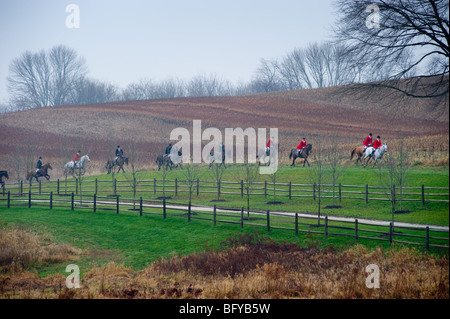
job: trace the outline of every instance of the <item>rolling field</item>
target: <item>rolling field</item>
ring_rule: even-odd
[[[262,225],[219,223],[213,227],[211,220],[194,219],[188,223],[184,213],[164,219],[159,215],[138,213],[121,208],[120,214],[105,210],[93,213],[91,209],[49,208],[47,202],[27,208],[26,197],[17,197],[26,207],[5,208],[5,194],[0,194],[0,242],[3,248],[0,255],[0,298],[399,298],[448,298],[448,250],[436,249],[425,252],[423,247],[413,248],[381,241],[359,240],[357,246],[352,236],[326,238],[312,230],[319,229],[307,224],[297,236],[292,229],[265,229],[263,221],[253,220]],[[370,99],[370,107],[362,99],[338,98],[332,89],[274,93],[240,97],[194,98],[123,102],[95,105],[50,107],[0,115],[0,168],[11,172],[6,189],[17,193],[17,180],[23,179],[25,170],[32,167],[39,156],[52,163],[51,180],[61,179],[61,192],[72,192],[75,184],[72,178],[68,179],[69,189],[65,188],[62,166],[80,149],[92,159],[83,182],[86,198],[92,194],[94,179],[102,181],[98,189],[99,196],[112,195],[113,178],[117,178],[118,192],[123,200],[132,201],[130,166],[125,166],[127,174],[107,175],[104,168],[106,160],[111,157],[118,143],[125,149],[125,155],[133,150],[136,154],[137,179],[150,181],[139,187],[135,197],[154,201],[164,194],[152,191],[152,180],[164,178],[155,168],[155,159],[169,142],[169,134],[174,128],[184,127],[192,131],[192,120],[200,119],[203,127],[279,128],[281,161],[275,180],[286,196],[286,184],[312,184],[316,173],[316,155],[319,148],[325,155],[336,142],[338,146],[342,185],[383,187],[377,169],[357,167],[350,161],[350,152],[370,132],[381,135],[394,155],[402,142],[407,147],[411,162],[406,181],[407,186],[449,187],[448,105],[443,101],[418,102],[406,98],[395,105]],[[273,196],[269,176],[258,176],[258,188],[267,181],[267,195],[238,196],[226,192],[239,192],[233,184],[218,197],[214,184],[203,185],[205,192],[191,197],[194,205],[231,207],[255,210],[318,214],[318,198]],[[392,221],[390,201],[347,199],[337,202],[331,198],[321,198],[321,215]],[[401,209],[410,212],[395,214],[395,221],[429,225],[449,226],[449,202],[401,202]],[[182,181],[186,179],[186,170],[178,169],[167,173],[166,195],[171,202],[186,204],[190,198]],[[288,153],[304,134],[312,145],[311,167],[289,167]],[[366,289],[364,267],[374,261],[390,271],[383,272],[384,287],[376,292]],[[63,288],[67,263],[80,265],[83,287],[76,291]],[[221,180],[236,183],[243,179],[242,166],[230,165]],[[215,181],[212,171],[203,165],[196,176],[203,181]],[[44,194],[38,195],[36,183],[32,189],[34,199],[48,200],[46,189],[51,184],[42,181]],[[280,217],[271,226],[280,226],[288,218]],[[337,222],[336,232],[343,234],[346,230]],[[175,195],[173,183],[179,180],[179,192]],[[364,226],[369,230],[382,233],[376,226]],[[324,183],[331,183],[328,171]],[[381,193],[373,196],[387,198],[387,194]],[[415,112],[405,113],[408,106]],[[280,201],[275,206],[268,201]]]

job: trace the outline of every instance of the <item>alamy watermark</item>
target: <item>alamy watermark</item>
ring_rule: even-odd
[[[66,286],[68,289],[75,288],[80,288],[80,272],[79,267],[75,264],[71,264],[67,266],[65,271],[71,273],[70,275],[66,277]]]
[[[260,166],[260,174],[273,174],[277,171],[278,165],[278,128],[270,128],[270,133],[271,145],[269,152],[266,152],[267,138],[267,132],[266,128],[246,128],[245,130],[241,128],[225,128],[224,133],[225,137],[224,145],[222,132],[218,128],[210,127],[202,131],[201,120],[193,120],[192,133],[192,163],[210,163],[212,159],[217,163],[221,163],[223,158],[225,158],[225,164],[232,163],[255,163],[263,161],[269,163],[269,166]],[[191,135],[188,129],[179,127],[172,130],[170,134],[170,140],[179,140],[172,148],[170,155],[173,163],[191,163]],[[245,157],[245,144],[247,144],[247,160]],[[202,149],[202,141],[210,141],[205,145]],[[247,137],[247,143],[244,142]],[[181,149],[181,155],[178,154]],[[225,150],[225,154],[221,153]]]
[[[368,277],[366,279],[366,287],[370,289],[376,288],[380,288],[380,270],[377,264],[370,264],[365,269],[367,273],[370,273]]]
[[[76,4],[70,4],[66,6],[66,13],[70,13],[69,14],[66,18],[65,23],[66,27],[70,29],[76,29],[80,28],[80,9],[78,5]]]
[[[374,4],[369,4],[368,6],[367,4],[365,11],[367,13],[371,13],[367,17],[365,21],[366,27],[369,29],[376,29],[380,28],[380,10],[378,5]]]

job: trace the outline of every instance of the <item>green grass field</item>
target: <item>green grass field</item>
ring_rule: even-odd
[[[353,237],[335,236],[325,239],[324,235],[315,234],[308,232],[309,226],[305,226],[306,232],[301,232],[296,236],[294,230],[272,229],[268,232],[263,221],[255,221],[259,226],[245,224],[242,229],[238,223],[219,223],[214,227],[211,220],[192,219],[189,223],[186,218],[169,216],[164,220],[160,214],[140,214],[121,208],[119,216],[112,211],[100,210],[94,214],[91,209],[78,208],[73,211],[68,208],[55,208],[50,210],[44,202],[42,206],[5,208],[5,200],[0,203],[0,229],[19,228],[43,234],[49,233],[56,243],[67,242],[83,250],[83,255],[78,263],[83,273],[94,266],[112,261],[141,269],[158,259],[204,251],[206,249],[220,249],[223,242],[234,236],[256,232],[263,237],[268,236],[275,241],[296,243],[300,245],[325,247],[330,245],[344,248],[356,243]],[[327,198],[322,201],[322,214],[363,218],[391,220],[392,215],[389,201],[371,201],[367,204],[362,200],[342,200],[340,209],[323,209],[327,205],[332,204],[332,199]],[[419,202],[404,202],[402,209],[409,209],[411,213],[394,215],[396,221],[400,221],[448,226],[449,214],[449,203],[428,203],[424,206]],[[272,200],[269,190],[269,196],[251,196],[250,209],[317,213],[319,200],[310,198],[276,198],[284,204],[276,205],[267,205],[268,201]],[[448,178],[449,172],[447,167],[412,167],[408,176],[409,186],[418,186],[422,184],[433,186],[448,187]],[[355,167],[347,167],[340,180],[341,184],[361,184],[378,185],[379,181],[377,171]],[[280,167],[276,182],[310,183],[311,168],[300,168]],[[246,197],[225,194],[220,197],[226,201],[215,204],[231,207],[247,207]],[[56,272],[64,273],[65,265],[57,264],[48,264],[37,267],[38,274],[43,276]],[[213,205],[218,194],[213,193],[194,195],[192,199],[194,204]],[[224,171],[223,180],[234,181],[239,179],[239,168],[231,167]],[[362,239],[358,241],[371,248],[390,246],[386,241],[372,241]],[[165,196],[172,196],[171,202],[187,203],[188,198],[187,192],[179,192],[178,197],[169,192]],[[149,171],[139,175],[140,179],[161,179],[161,172]],[[185,170],[175,170],[168,174],[167,179],[185,179]],[[199,170],[199,179],[214,180],[207,168]],[[146,192],[138,195],[150,200],[161,195],[161,193]],[[89,176],[84,179],[110,180],[111,176],[110,175]],[[111,186],[101,186],[98,193],[111,194]],[[120,190],[121,198],[130,198],[133,194],[129,191]],[[122,174],[114,175],[119,181],[130,176]],[[443,253],[442,249],[432,249],[431,252]],[[344,234],[345,230],[336,229],[332,231]],[[376,230],[376,227],[366,226],[363,228]],[[278,225],[274,221],[272,226]]]
[[[240,208],[249,205],[251,210],[263,210],[317,213],[319,209],[318,193],[316,190],[316,199],[313,200],[311,187],[292,186],[293,189],[301,189],[310,193],[296,193],[309,195],[309,197],[287,197],[288,191],[287,183],[300,184],[312,184],[314,180],[314,168],[281,166],[278,170],[276,176],[276,183],[283,183],[287,185],[277,187],[277,195],[274,199],[271,176],[265,175],[259,175],[257,180],[260,184],[252,186],[260,189],[251,192],[249,204],[245,193],[241,198],[239,181],[245,178],[243,169],[236,165],[231,165],[224,171],[222,179],[224,187],[220,196],[221,202],[213,202],[218,198],[216,183],[202,183],[201,188],[202,193],[197,197],[195,184],[192,191],[192,202],[196,204]],[[321,208],[321,214],[371,219],[392,220],[392,209],[388,194],[383,190],[373,190],[379,194],[369,196],[368,204],[364,199],[343,199],[338,201],[337,185],[333,194],[330,187],[326,187],[323,191],[320,204]],[[427,202],[423,206],[420,195],[410,195],[405,198],[419,201],[397,201],[396,210],[410,211],[406,214],[395,214],[394,219],[398,221],[449,226],[449,202]],[[343,188],[343,191],[358,192],[362,194],[342,194],[353,197],[364,197],[364,187],[367,183],[368,187],[385,186],[381,180],[377,169],[349,166],[345,166],[337,183],[345,185],[359,185],[359,188]],[[416,166],[409,169],[406,176],[406,186],[419,188],[423,185],[435,187],[449,187],[449,167],[420,167]],[[172,202],[188,203],[189,199],[188,188],[186,184],[186,169],[176,169],[167,173],[165,185],[165,196],[169,196]],[[136,198],[153,199],[163,196],[162,179],[162,171],[146,171],[137,173],[137,180],[148,180],[144,183],[138,183],[137,188]],[[84,192],[91,195],[94,191],[93,184],[94,178],[99,180],[97,192],[101,195],[113,194],[112,175],[103,174],[94,176],[88,176],[84,178]],[[133,198],[132,183],[125,180],[132,180],[132,175],[120,173],[113,176],[117,181],[117,193],[123,198]],[[215,181],[213,170],[205,167],[199,169],[196,178],[203,180]],[[442,199],[448,199],[448,190],[427,190],[426,193],[441,193],[447,196],[428,196],[425,198]],[[263,184],[267,180],[267,196],[253,194],[262,192]],[[73,178],[68,181],[68,192],[74,191]],[[153,181],[156,177],[158,183],[157,193],[153,194]],[[329,173],[325,173],[324,184],[331,184]],[[405,190],[405,193],[421,193],[420,189]],[[178,180],[178,191],[175,197],[174,179]],[[271,201],[281,201],[282,204],[274,205],[266,204]],[[65,192],[64,181],[61,181],[61,192]],[[341,208],[328,209],[325,207],[340,205]],[[384,200],[370,200],[370,198],[379,198]],[[226,184],[225,181],[238,184]],[[334,195],[335,199],[326,198]],[[234,195],[226,194],[233,191]],[[226,189],[230,187],[235,189]]]

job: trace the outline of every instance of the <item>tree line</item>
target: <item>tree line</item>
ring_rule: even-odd
[[[388,88],[413,97],[424,98],[448,95],[449,53],[449,0],[431,0],[425,1],[407,0],[403,1],[391,0],[335,0],[338,18],[333,31],[335,39],[324,42],[314,42],[292,50],[283,56],[272,59],[261,59],[250,81],[246,83],[235,84],[215,74],[199,74],[187,80],[172,78],[160,81],[141,79],[129,84],[124,88],[88,77],[86,61],[76,51],[63,45],[54,46],[49,51],[32,52],[28,51],[12,61],[9,66],[8,87],[10,98],[7,105],[0,106],[5,110],[19,110],[36,107],[75,104],[90,104],[126,100],[140,100],[208,96],[233,96],[275,91],[293,90],[354,84],[363,88]],[[408,81],[399,82],[402,78]]]

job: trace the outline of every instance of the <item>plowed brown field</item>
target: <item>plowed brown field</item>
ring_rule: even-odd
[[[30,149],[34,149],[34,156],[43,156],[48,160],[58,161],[71,160],[76,151],[81,148],[83,153],[89,153],[91,160],[104,163],[119,142],[127,151],[129,142],[133,140],[138,142],[137,148],[142,156],[150,163],[162,152],[168,143],[171,130],[177,127],[184,127],[192,131],[192,119],[202,120],[202,129],[209,127],[216,127],[222,130],[227,127],[279,128],[280,148],[285,151],[296,146],[303,135],[313,144],[329,139],[330,134],[338,137],[338,143],[345,149],[361,144],[366,135],[371,132],[375,135],[381,135],[384,141],[397,139],[401,135],[414,140],[432,137],[439,140],[441,136],[448,136],[449,123],[436,115],[448,113],[448,103],[440,101],[430,106],[423,102],[417,103],[417,99],[402,100],[398,114],[394,114],[393,108],[386,109],[386,102],[375,103],[372,98],[370,107],[364,107],[365,102],[356,98],[353,104],[347,96],[345,101],[334,99],[332,93],[322,94],[317,89],[236,97],[211,97],[119,102],[106,104],[71,106],[49,107],[11,113],[0,114],[0,169],[10,166],[14,158]],[[448,151],[448,138],[444,138],[443,146]],[[428,115],[431,106],[434,111],[433,120]],[[405,112],[409,102],[414,112]]]

